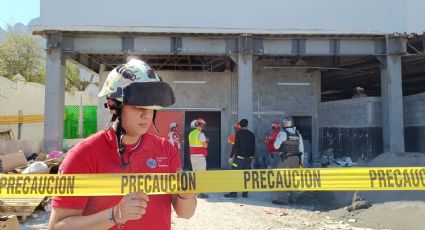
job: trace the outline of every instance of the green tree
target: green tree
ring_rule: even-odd
[[[43,83],[45,78],[45,57],[43,49],[32,35],[25,32],[14,30],[9,27],[6,33],[4,42],[0,44],[0,75],[9,79],[19,73],[24,77],[26,81],[33,81]]]
[[[45,84],[46,76],[46,70],[45,53],[42,47],[38,43],[34,36],[24,31],[13,30],[11,26],[8,26],[5,37],[6,37],[5,41],[0,44],[0,76],[11,79],[17,74],[21,74],[25,79],[25,81]],[[92,82],[82,81],[80,79],[80,71],[77,65],[68,61],[66,63],[66,70],[65,91],[77,90],[82,91]]]
[[[77,65],[71,62],[67,61],[66,64],[66,75],[65,86],[65,90],[69,92],[70,91],[73,89],[79,91],[83,90],[82,89],[82,83],[80,79],[80,71]]]

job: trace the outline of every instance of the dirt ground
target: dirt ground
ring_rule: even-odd
[[[314,193],[306,193],[301,195],[299,200],[296,204],[285,206],[272,205],[271,201],[274,197],[274,193],[268,192],[250,193],[248,198],[243,198],[240,196],[236,199],[231,199],[223,198],[223,193],[210,194],[209,199],[198,199],[198,207],[194,216],[189,220],[177,218],[174,212],[172,216],[172,229],[181,230],[237,229],[268,230],[286,230],[292,229],[309,230],[342,229],[375,229],[412,230],[424,229],[425,223],[425,202],[397,202],[381,203],[374,205],[369,209],[352,212],[348,212],[343,208],[331,207],[316,199]],[[47,225],[49,213],[45,211],[37,211],[35,218],[29,218],[25,223],[21,224],[21,229],[25,230],[34,229],[47,229]]]

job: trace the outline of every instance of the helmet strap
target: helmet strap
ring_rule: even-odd
[[[126,132],[124,128],[122,127],[121,114],[117,117],[116,121],[117,123],[116,135],[118,147],[118,153],[120,157],[121,161],[121,168],[125,168],[130,164],[129,162],[125,162],[124,156],[123,156],[126,151],[126,148],[124,144],[123,143],[123,139],[126,134]]]
[[[157,110],[154,110],[153,118],[152,122],[153,120],[152,124],[153,122],[153,126],[156,132],[159,134],[159,130],[156,125],[155,122],[155,121],[157,114]]]
[[[123,139],[126,134],[126,132],[122,125],[121,114],[122,116],[122,104],[120,101],[112,99],[114,103],[105,103],[105,107],[114,112],[111,119],[111,123],[116,121],[116,132],[115,130],[116,135],[118,151],[119,156],[121,160],[121,168],[125,168],[130,164],[128,163],[130,162],[126,163],[123,156],[126,151],[126,147],[123,143]],[[110,102],[111,99],[108,99],[108,102]]]

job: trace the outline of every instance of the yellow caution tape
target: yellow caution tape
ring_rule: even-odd
[[[425,167],[406,167],[388,168],[319,168],[297,169],[249,170],[238,170],[206,171],[188,172],[173,174],[66,174],[59,175],[45,174],[0,174],[0,196],[38,196],[42,195],[49,196],[101,196],[122,195],[141,190],[148,194],[202,193],[215,192],[260,191],[333,191],[368,190],[425,190]]]

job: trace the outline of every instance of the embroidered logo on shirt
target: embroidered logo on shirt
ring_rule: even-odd
[[[151,168],[153,168],[157,167],[157,161],[155,159],[151,158],[150,158],[146,161],[146,165]]]
[[[169,167],[168,162],[168,158],[166,157],[158,157],[156,158],[158,163],[158,167]]]

